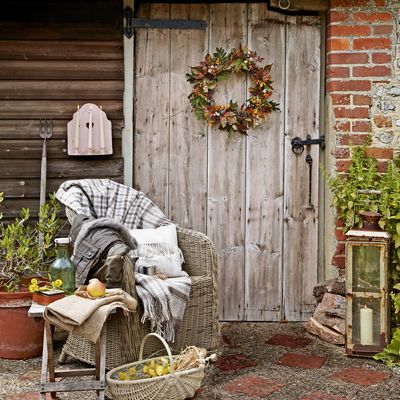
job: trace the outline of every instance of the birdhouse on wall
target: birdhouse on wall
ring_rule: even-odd
[[[73,118],[67,125],[68,139],[68,155],[77,156],[86,156],[107,155],[113,153],[112,144],[112,126],[104,111],[95,104],[87,103],[80,108],[74,113]]]

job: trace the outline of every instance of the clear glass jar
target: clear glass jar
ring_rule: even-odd
[[[51,264],[49,272],[50,272],[51,280],[54,281],[57,279],[62,279],[62,285],[61,289],[71,294],[75,291],[75,266],[70,257],[70,248],[71,242],[70,238],[56,238],[55,242],[56,260]]]

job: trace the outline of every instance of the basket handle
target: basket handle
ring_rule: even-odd
[[[140,347],[139,356],[139,362],[143,360],[143,352],[145,343],[150,336],[151,336],[155,337],[161,341],[167,351],[170,363],[171,374],[175,374],[174,367],[174,363],[169,345],[168,344],[163,337],[156,333],[148,333],[143,339]]]

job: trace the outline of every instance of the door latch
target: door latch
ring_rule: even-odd
[[[326,149],[325,148],[325,135],[321,135],[318,139],[313,139],[312,140],[311,135],[307,135],[306,139],[304,140],[299,137],[296,137],[291,140],[292,150],[296,155],[298,155],[302,154],[304,150],[304,146],[310,146],[314,144],[316,144],[320,145],[322,150]]]
[[[308,204],[306,207],[307,209],[314,210],[315,207],[314,206],[312,202],[312,169],[313,159],[311,155],[309,154],[307,154],[306,158],[306,162],[309,168],[309,173],[308,192]]]

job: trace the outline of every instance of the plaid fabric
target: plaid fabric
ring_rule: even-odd
[[[63,183],[59,188],[56,194],[57,199],[66,206],[73,210],[75,213],[99,218],[104,217],[116,220],[130,229],[141,228],[152,228],[172,223],[164,214],[145,194],[127,186],[118,183],[108,179],[84,179],[82,180],[70,180]]]
[[[151,331],[159,334],[165,339],[170,342],[174,342],[176,330],[183,317],[187,302],[188,302],[191,284],[190,278],[186,277],[173,278],[162,280],[156,277],[137,273],[135,274],[137,294],[142,301],[144,310],[142,318],[142,322],[149,320],[151,325]]]
[[[56,194],[58,200],[76,213],[97,218],[110,218],[116,220],[130,229],[142,228],[140,229],[153,228],[172,223],[154,203],[141,192],[108,179],[85,179],[65,181],[59,188]],[[186,277],[173,278],[163,281],[154,277],[135,273],[137,294],[143,303],[144,313],[141,321],[149,320],[153,331],[157,332],[167,340],[173,342],[175,338],[175,330],[182,319],[189,296],[191,283],[190,278]]]

